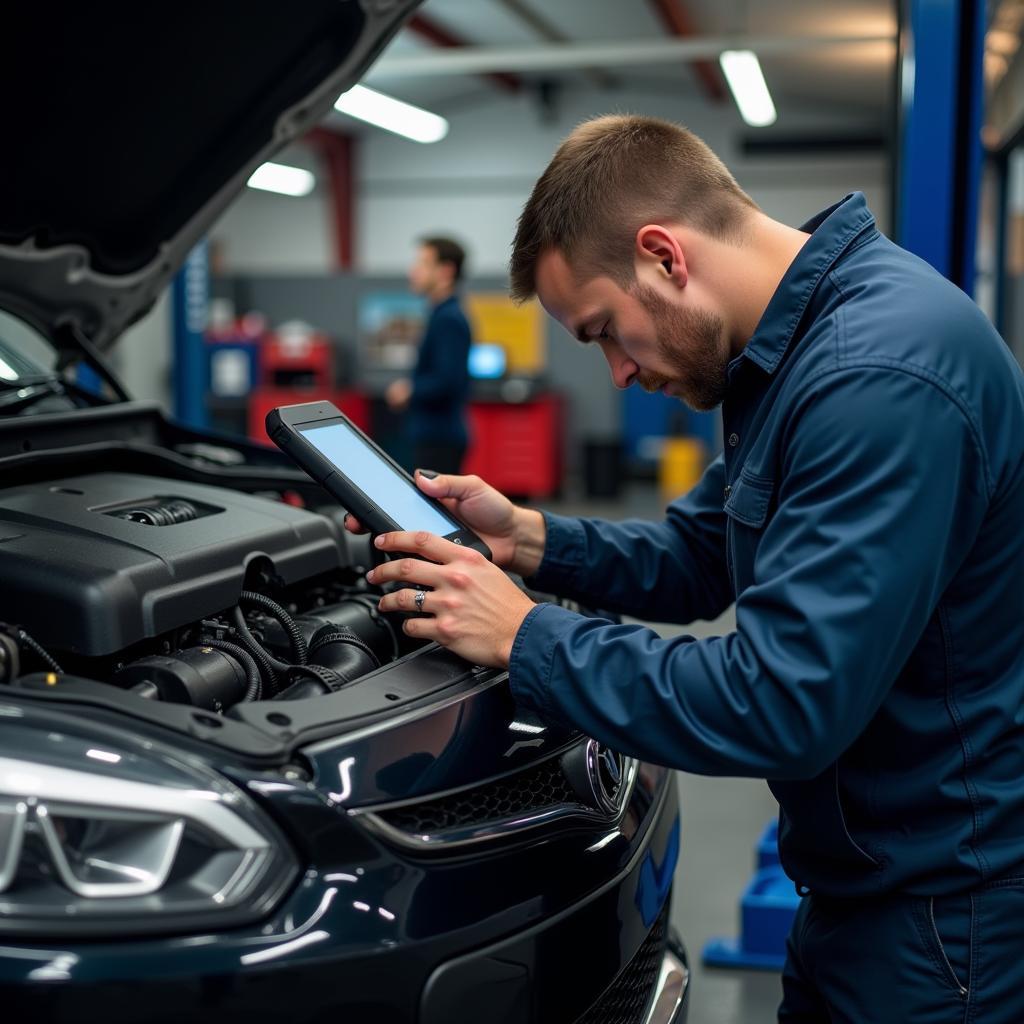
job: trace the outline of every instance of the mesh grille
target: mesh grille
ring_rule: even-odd
[[[437,834],[456,828],[480,825],[512,816],[538,812],[556,806],[581,804],[566,778],[556,757],[525,771],[504,779],[436,800],[380,812],[379,817],[394,827],[412,835]]]
[[[590,1009],[575,1024],[638,1024],[642,1021],[660,972],[666,943],[669,900],[649,934],[633,958],[612,985]]]

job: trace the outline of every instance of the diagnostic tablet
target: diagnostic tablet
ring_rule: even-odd
[[[334,497],[373,534],[397,531],[429,531],[455,543],[475,548],[490,558],[490,550],[478,536],[457,520],[444,505],[420,491],[413,478],[330,402],[322,401],[272,409],[266,419],[267,432],[273,442]]]

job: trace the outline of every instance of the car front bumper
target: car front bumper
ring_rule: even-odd
[[[513,855],[435,864],[385,859],[378,870],[403,886],[412,877],[408,906],[401,913],[396,889],[376,903],[358,889],[375,871],[359,876],[311,870],[275,919],[256,926],[203,935],[141,939],[131,937],[61,945],[0,943],[0,1000],[10,1020],[32,1019],[50,1022],[104,1020],[106,1024],[168,1024],[186,1019],[197,1024],[307,1024],[332,1019],[379,1024],[566,1024],[679,1024],[685,1019],[689,976],[684,952],[668,926],[670,890],[678,850],[679,816],[674,778],[667,777],[631,841],[622,836],[608,845],[585,835],[538,841]],[[572,890],[588,858],[596,863],[619,864],[593,889],[565,904],[558,895]],[[507,909],[492,917],[482,906],[487,892],[498,888]],[[461,921],[471,907],[481,907],[478,923],[469,928]]]
[[[685,954],[677,937],[674,937],[664,955],[657,985],[651,999],[644,1024],[685,1024],[688,1015],[690,974]]]

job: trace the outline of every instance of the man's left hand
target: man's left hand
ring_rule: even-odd
[[[416,588],[404,588],[385,595],[378,604],[381,611],[422,612],[428,617],[407,619],[403,628],[408,635],[438,642],[471,662],[490,667],[507,668],[514,639],[524,619],[534,604],[503,572],[476,550],[458,545],[426,531],[410,532],[406,531],[380,535],[374,542],[382,551],[415,553],[419,558],[398,558],[380,565],[366,575],[373,585],[393,581],[434,588],[426,592],[421,610],[415,605]]]
[[[397,412],[403,410],[409,403],[412,393],[412,381],[402,377],[391,382],[385,390],[385,401],[391,410]]]

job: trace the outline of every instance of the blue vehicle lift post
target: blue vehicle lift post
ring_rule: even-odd
[[[207,384],[207,366],[204,341],[209,307],[209,271],[208,246],[204,240],[195,247],[174,279],[172,286],[173,364],[173,397],[175,416],[178,421],[191,427],[202,428],[207,426],[206,398]]]

